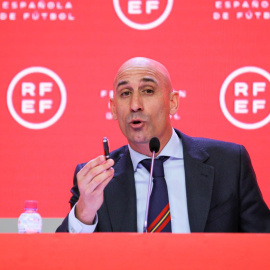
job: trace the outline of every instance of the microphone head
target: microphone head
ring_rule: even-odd
[[[153,137],[150,141],[149,144],[149,148],[151,152],[155,151],[157,153],[159,151],[160,147],[160,142],[158,138],[157,137]]]

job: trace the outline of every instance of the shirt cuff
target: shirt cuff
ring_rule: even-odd
[[[98,215],[96,214],[93,225],[87,225],[78,220],[75,216],[75,211],[76,203],[71,210],[68,216],[68,229],[70,233],[92,233],[95,231],[98,221]]]

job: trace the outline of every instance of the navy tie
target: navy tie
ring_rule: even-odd
[[[148,218],[148,223],[147,232],[171,232],[171,219],[167,187],[166,182],[164,176],[164,171],[163,164],[169,157],[162,156],[158,159],[155,159],[153,173],[153,186],[150,198]],[[141,164],[150,172],[151,163],[151,159],[146,159],[141,161]]]

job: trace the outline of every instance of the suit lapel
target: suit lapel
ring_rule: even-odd
[[[108,186],[105,190],[105,198],[112,226],[112,231],[137,232],[137,219],[136,196],[134,176],[134,172],[128,148],[129,147],[125,146],[124,150],[119,159],[114,166],[115,172],[114,178],[113,178]]]
[[[178,131],[176,131],[181,138],[182,139],[184,155],[184,161],[186,184],[187,201],[188,209],[189,221],[191,232],[203,232],[204,230],[208,214],[210,207],[213,185],[214,177],[214,168],[206,164],[205,163],[209,157],[209,155],[202,147],[198,145],[195,138],[192,138],[183,134]]]
[[[184,153],[184,161],[186,184],[187,201],[188,209],[189,221],[191,232],[203,232],[204,230],[208,214],[210,207],[212,192],[214,177],[214,168],[204,162],[208,161],[209,155],[202,147],[198,145],[196,139],[185,135],[177,130],[175,131],[182,140]],[[112,226],[112,231],[137,232],[137,218],[136,195],[134,175],[134,172],[128,148],[129,147],[125,146],[123,152],[114,167],[115,169],[115,175],[105,190],[105,200]]]

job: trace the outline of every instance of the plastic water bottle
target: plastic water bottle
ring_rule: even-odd
[[[24,206],[25,211],[20,216],[18,220],[18,232],[21,233],[41,233],[42,229],[42,220],[41,216],[37,213],[37,201],[36,201],[29,200],[25,201]]]

